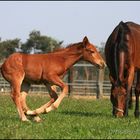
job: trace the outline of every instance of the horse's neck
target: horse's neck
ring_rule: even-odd
[[[77,52],[77,49],[70,49],[72,48],[68,49],[67,48],[66,52],[61,52],[62,54],[61,55],[64,59],[65,69],[68,69],[69,68],[77,62],[82,58],[82,50],[78,50]]]
[[[73,55],[75,54],[71,55],[68,55],[65,59],[65,68],[68,69],[69,68],[81,59],[82,55],[81,54],[77,55]]]

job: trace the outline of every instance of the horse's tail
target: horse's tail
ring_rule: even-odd
[[[114,62],[115,64],[115,68],[117,84],[122,84],[120,83],[119,74],[119,62],[120,64],[119,59],[119,52],[127,52],[128,49],[126,41],[127,41],[126,34],[128,34],[130,32],[129,28],[126,23],[125,23],[121,21],[117,27],[117,32],[115,41],[114,50],[114,58],[115,62]],[[124,62],[125,61],[121,62],[122,68],[123,68],[122,71],[124,71]],[[124,57],[124,55],[122,56]],[[122,59],[124,60],[124,58]]]

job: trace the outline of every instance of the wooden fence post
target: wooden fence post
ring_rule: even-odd
[[[70,96],[72,92],[72,88],[73,88],[71,84],[73,83],[73,67],[71,67],[68,72],[68,83],[71,85],[68,85],[68,93],[69,91],[68,96]]]
[[[98,70],[97,79],[97,93],[96,98],[99,99],[103,97],[103,87],[104,77],[104,73],[105,69],[100,69]]]

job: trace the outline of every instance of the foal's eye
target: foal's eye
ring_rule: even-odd
[[[94,53],[94,50],[88,49],[87,50],[88,52],[93,53]]]
[[[91,53],[95,53],[93,50],[89,50]]]

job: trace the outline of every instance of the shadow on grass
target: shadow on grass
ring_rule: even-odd
[[[8,122],[17,123],[17,122],[20,123],[20,122],[25,123],[22,121],[21,120],[18,115],[14,115],[10,116],[8,115],[4,115],[6,116],[0,116],[0,124],[2,124],[4,122],[10,123]],[[29,119],[32,123],[33,120],[33,117],[31,116],[26,116],[28,120]],[[27,123],[28,123],[28,122],[27,121]]]
[[[111,114],[107,114],[109,113],[105,114],[104,112],[87,112],[73,111],[60,111],[62,112],[58,112],[64,115],[71,115],[78,116],[83,117],[81,116],[86,117],[99,117],[103,116],[107,117],[111,117]]]
[[[16,122],[20,120],[17,116],[10,116],[6,115],[4,116],[0,116],[0,123],[4,121],[7,122],[5,121],[10,121],[10,120],[14,122]]]

